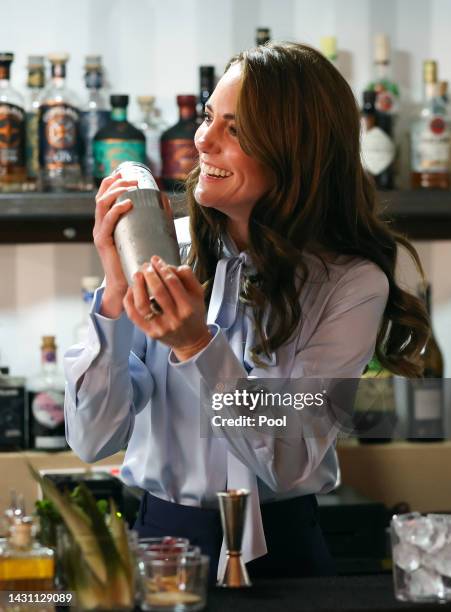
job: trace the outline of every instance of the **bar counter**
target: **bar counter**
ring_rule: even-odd
[[[432,610],[451,610],[451,603],[443,604],[400,602],[394,598],[392,574],[380,574],[376,575],[324,577],[289,579],[256,580],[250,589],[230,589],[216,588],[209,591],[207,611],[212,612],[346,612],[378,612]]]

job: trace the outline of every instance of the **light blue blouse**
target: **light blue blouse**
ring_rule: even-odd
[[[338,485],[339,475],[335,446],[337,429],[324,438],[277,439],[266,435],[232,436],[224,429],[224,437],[200,437],[200,381],[213,387],[218,380],[246,378],[300,378],[304,377],[355,378],[360,376],[373,353],[377,333],[388,296],[388,282],[384,273],[373,263],[363,259],[340,256],[328,265],[328,275],[315,255],[305,255],[310,275],[300,297],[303,319],[294,337],[265,360],[266,368],[253,363],[250,351],[255,344],[251,309],[239,300],[240,281],[244,269],[253,267],[248,254],[240,251],[226,234],[222,256],[218,262],[207,319],[213,337],[207,347],[187,361],[180,363],[167,346],[147,337],[130,322],[125,314],[113,320],[99,314],[103,288],[97,289],[92,307],[88,340],[84,346],[75,345],[66,352],[64,364],[67,383],[65,404],[66,434],[69,445],[84,461],[93,462],[127,447],[120,476],[125,483],[140,487],[163,499],[186,505],[206,507],[216,506],[216,492],[228,488],[247,488],[251,491],[243,538],[243,555],[245,562],[266,553],[266,548],[259,507],[260,503],[313,493],[326,493]],[[187,252],[190,243],[188,218],[176,219],[176,231],[182,254]],[[218,574],[224,566],[224,545]]]

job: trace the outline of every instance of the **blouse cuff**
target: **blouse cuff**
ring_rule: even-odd
[[[128,362],[129,354],[132,346],[133,336],[133,325],[126,315],[125,311],[117,318],[111,319],[100,314],[100,310],[104,288],[102,287],[96,291],[92,304],[90,316],[97,330],[103,354],[111,361],[117,363]]]

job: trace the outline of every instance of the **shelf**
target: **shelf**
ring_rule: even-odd
[[[0,244],[58,242],[91,242],[94,210],[94,192],[84,193],[20,193],[0,194]],[[407,235],[410,239],[421,240],[451,240],[451,192],[437,191],[393,191],[391,192],[380,192],[379,197],[385,216],[393,221],[394,227]],[[184,198],[183,194],[171,195],[175,218],[185,215]]]

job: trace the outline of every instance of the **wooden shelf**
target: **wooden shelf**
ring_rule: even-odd
[[[94,192],[76,193],[34,193],[0,193],[0,243],[6,244],[21,243],[65,242],[91,242],[94,210]],[[444,240],[451,239],[451,191],[394,191],[380,192],[379,197],[384,217],[393,221],[394,227],[414,240]],[[171,194],[175,218],[186,214],[183,194]]]

